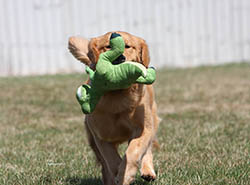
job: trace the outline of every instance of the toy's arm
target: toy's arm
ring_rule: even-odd
[[[90,79],[93,80],[94,76],[94,74],[95,72],[88,66],[87,65],[85,70],[87,74],[89,74]]]
[[[156,77],[156,73],[154,68],[150,67],[152,68],[148,68],[147,70],[147,74],[146,77],[140,76],[136,81],[136,83],[147,84],[151,84],[155,81]]]

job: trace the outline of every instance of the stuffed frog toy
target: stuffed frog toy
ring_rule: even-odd
[[[126,61],[122,63],[118,64],[111,63],[116,60],[120,56],[123,54],[125,48],[125,44],[123,39],[120,34],[116,33],[112,33],[110,39],[110,45],[111,49],[99,55],[99,59],[96,65],[96,69],[94,72],[90,67],[86,66],[86,72],[89,76],[90,80],[90,84],[84,84],[77,89],[76,97],[79,103],[84,114],[89,114],[94,111],[96,106],[103,95],[109,91],[121,89],[125,89],[129,88],[132,84],[136,83],[145,84],[151,84],[155,81],[156,77],[156,73],[154,68],[147,68],[143,65],[139,63],[130,61]]]

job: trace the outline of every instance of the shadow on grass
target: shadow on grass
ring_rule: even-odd
[[[91,178],[75,177],[68,177],[65,182],[66,185],[102,185],[102,183],[101,179],[97,178]]]
[[[101,179],[95,178],[90,178],[74,177],[68,177],[66,180],[65,184],[68,185],[103,185]],[[130,185],[147,185],[152,184],[141,179],[137,179]]]
[[[143,180],[141,179],[137,179],[130,185],[150,185],[151,183]]]

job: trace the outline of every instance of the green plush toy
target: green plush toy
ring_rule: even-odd
[[[77,99],[81,106],[83,113],[88,114],[93,112],[100,99],[106,92],[114,90],[123,89],[129,88],[132,84],[136,83],[147,84],[151,84],[155,81],[156,75],[154,68],[147,68],[141,64],[136,62],[126,61],[120,64],[115,65],[111,63],[116,60],[120,56],[123,54],[125,48],[125,44],[123,39],[120,34],[112,33],[110,39],[110,43],[111,49],[99,55],[99,59],[96,65],[96,71],[94,71],[86,65],[86,71],[89,75],[91,83],[90,85],[86,84],[79,87],[76,94]]]

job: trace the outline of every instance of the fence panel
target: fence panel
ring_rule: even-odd
[[[117,30],[121,30],[129,32],[145,39],[149,45],[152,65],[158,67],[163,66],[188,67],[202,65],[212,65],[230,62],[235,62],[250,61],[250,23],[248,19],[250,16],[250,0],[244,0],[128,0],[124,1],[110,0],[73,0],[69,1],[63,0],[0,0],[0,76],[18,75],[51,74],[63,72],[68,72],[83,71],[83,65],[73,59],[67,50],[67,40],[69,36],[78,35],[88,38],[94,37],[103,34],[108,31]]]

